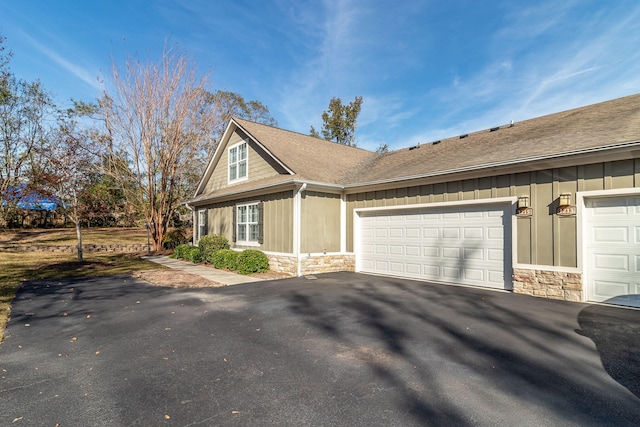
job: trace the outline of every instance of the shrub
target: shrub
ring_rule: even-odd
[[[174,254],[173,254],[175,258],[183,259],[185,258],[185,254],[186,252],[191,246],[187,244],[183,244],[176,246],[174,249]]]
[[[226,237],[219,235],[207,235],[200,238],[198,245],[199,246],[203,261],[209,262],[213,254],[222,249],[229,249],[230,247],[229,243]]]
[[[237,270],[237,261],[239,253],[235,251],[228,249],[221,249],[212,255],[210,261],[216,268],[232,270]]]
[[[187,246],[187,248],[184,252],[184,259],[191,261],[195,263],[198,263],[202,261],[202,256],[199,247],[195,246]]]
[[[259,272],[265,272],[269,270],[268,258],[264,253],[258,250],[252,250],[245,250],[238,255],[237,262],[237,271],[242,274],[249,274]]]
[[[180,245],[187,244],[190,238],[187,234],[185,228],[177,228],[169,231],[163,241],[163,247],[166,249],[174,249]]]

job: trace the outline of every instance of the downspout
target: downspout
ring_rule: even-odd
[[[296,258],[297,272],[298,277],[302,276],[301,255],[301,198],[302,192],[306,190],[307,183],[305,182],[298,188],[294,196],[294,216],[293,220],[294,238],[294,254]]]
[[[192,244],[195,243],[196,233],[196,228],[197,230],[196,223],[196,212],[192,206],[190,206],[188,202],[184,202],[185,206],[192,212]]]

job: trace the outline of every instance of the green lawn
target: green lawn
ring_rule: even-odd
[[[0,243],[9,244],[34,244],[57,245],[72,245],[77,244],[76,232],[75,228],[58,228],[56,229],[20,229],[0,230]],[[86,229],[82,229],[82,239],[84,244],[146,244],[147,240],[147,233],[145,228],[90,228]]]

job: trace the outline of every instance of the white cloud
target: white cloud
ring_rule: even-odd
[[[65,70],[69,72],[92,88],[98,91],[102,89],[102,85],[98,79],[98,71],[91,71],[87,68],[81,66],[67,59],[52,49],[47,47],[29,35],[23,32],[22,35],[30,44],[43,54]]]

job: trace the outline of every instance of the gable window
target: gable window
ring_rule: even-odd
[[[235,237],[234,241],[240,245],[257,245],[262,243],[262,219],[261,221],[262,213],[262,204],[257,202],[243,205],[237,205],[235,211]]]
[[[247,142],[244,141],[229,148],[228,154],[229,172],[228,176],[229,178],[229,182],[243,180],[247,178],[248,162],[248,149]]]
[[[199,239],[204,236],[207,235],[207,211],[208,210],[204,209],[198,211],[198,239]]]

